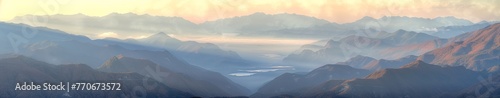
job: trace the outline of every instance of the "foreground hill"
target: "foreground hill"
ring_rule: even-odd
[[[403,97],[416,97],[416,98],[445,96],[449,94],[454,94],[463,89],[470,87],[479,82],[478,77],[482,76],[483,73],[481,73],[469,70],[462,66],[456,67],[444,67],[433,65],[420,61],[415,61],[397,69],[386,69],[375,72],[362,79],[356,79],[348,80],[339,85],[334,86],[322,85],[324,86],[319,85],[318,87],[329,87],[331,88],[320,92],[324,93],[316,93],[313,95],[303,95],[301,96],[330,97],[334,96],[339,97],[354,97],[358,98],[375,97],[388,97],[392,98]]]

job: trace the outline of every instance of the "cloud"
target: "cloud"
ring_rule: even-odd
[[[264,57],[272,59],[282,59],[284,56],[277,54],[264,54],[263,53]]]
[[[280,70],[281,69],[259,69],[255,70],[246,70],[247,72],[260,73],[268,72],[272,72]]]
[[[274,68],[285,69],[293,68],[293,66],[273,66],[270,68]]]
[[[90,37],[96,39],[111,38],[126,39],[140,39],[148,37],[149,36],[142,35],[138,36],[132,35],[122,34],[120,35],[116,33],[112,32],[106,32],[104,33],[98,34],[97,36],[93,37],[92,36]]]
[[[255,74],[256,73],[232,73],[228,75],[240,77],[247,76],[251,76]]]
[[[242,71],[253,73],[262,73],[271,72],[283,70],[294,70],[296,69],[292,66],[273,66],[270,68],[261,69],[249,70],[239,70]]]

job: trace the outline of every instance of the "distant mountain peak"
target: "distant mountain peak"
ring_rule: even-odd
[[[337,64],[327,64],[321,67],[317,68],[317,70],[327,70],[331,71],[338,70],[351,70],[355,68],[352,67],[347,65]]]
[[[364,16],[364,17],[356,21],[357,22],[361,22],[365,23],[369,21],[375,21],[376,19],[372,17],[368,16]]]
[[[368,16],[364,16],[364,17],[360,19],[362,20],[375,20],[375,18]]]
[[[350,59],[362,59],[369,58],[374,59],[371,57],[361,55],[357,55],[354,57]]]
[[[428,71],[432,72],[434,71],[443,70],[443,67],[437,66],[439,65],[434,65],[426,63],[420,60],[416,60],[401,67],[397,69],[385,69],[377,71],[371,74],[366,77],[368,79],[376,79],[384,77],[394,77],[390,75],[393,75],[400,72],[399,70],[406,70],[409,72],[411,71],[409,70],[416,71]]]
[[[410,63],[406,65],[401,67],[402,68],[432,68],[441,67],[439,66],[433,65],[426,63],[425,62],[420,60],[416,60],[416,61]]]
[[[266,13],[262,12],[256,12],[252,14],[250,15],[268,15]]]
[[[153,37],[166,38],[170,38],[172,37],[163,32],[159,32],[159,33],[154,34],[148,37]]]
[[[401,29],[397,29],[399,30],[395,31],[395,33],[404,33],[411,32],[416,33],[412,31],[408,31]]]
[[[158,32],[160,33],[157,33],[143,39],[140,40],[147,40],[148,42],[159,43],[164,43],[177,44],[181,42],[181,41],[168,35],[168,34],[162,32]]]
[[[437,17],[433,19],[459,19],[453,16],[444,16],[442,17]]]

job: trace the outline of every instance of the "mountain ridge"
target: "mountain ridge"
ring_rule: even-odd
[[[423,60],[423,61],[432,63],[433,64],[445,65],[464,66],[471,69],[478,70],[483,70],[493,66],[494,63],[500,61],[500,57],[497,56],[500,55],[500,38],[495,36],[499,36],[500,30],[500,23],[496,23],[498,24],[491,25],[485,28],[471,32],[469,36],[462,41],[457,42],[447,45],[447,46],[430,51],[420,56],[419,55],[419,60]]]
[[[440,67],[442,66],[428,64],[422,61],[417,60],[400,68],[394,69],[384,69],[373,73],[362,79],[354,79],[348,80],[339,85],[329,86],[331,88],[322,91],[322,93],[311,95],[302,95],[300,96],[319,97],[335,96],[342,97],[412,97],[437,97],[446,95],[450,93],[454,93],[480,82],[475,78],[485,74],[469,70],[464,67]],[[321,88],[321,85],[317,86]]]

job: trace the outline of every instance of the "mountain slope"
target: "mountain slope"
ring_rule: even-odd
[[[452,93],[454,93],[480,82],[476,78],[483,75],[481,73],[468,70],[463,67],[442,67],[425,63],[421,61],[415,61],[404,66],[398,69],[386,69],[375,72],[362,79],[354,79],[346,81],[340,85],[333,87],[329,90],[319,94],[313,95],[303,95],[306,96],[324,97],[331,96],[354,97],[427,97],[437,97]]]
[[[419,59],[434,64],[444,65],[465,66],[470,69],[478,70],[482,70],[487,69],[499,63],[500,63],[500,38],[498,37],[500,33],[500,23],[496,23],[498,24],[491,25],[487,27],[470,33],[469,37],[462,41],[453,43],[449,45],[426,53],[420,56]]]
[[[397,57],[402,57],[410,55],[420,55],[433,50],[439,48],[446,46],[446,44],[451,42],[455,39],[436,39],[434,40],[429,40],[424,42],[413,44],[408,44],[400,46],[395,47],[391,47],[384,49],[380,50],[379,53],[382,56],[387,57],[384,59],[397,59]]]
[[[254,94],[249,97],[261,98],[268,97],[277,96],[285,94],[292,95],[296,95],[309,89],[315,85],[325,82],[329,80],[344,80],[363,77],[371,73],[367,70],[353,68],[347,65],[329,64],[330,65],[325,65],[314,70],[304,75],[291,73],[286,73],[279,76],[269,82],[265,84]]]

